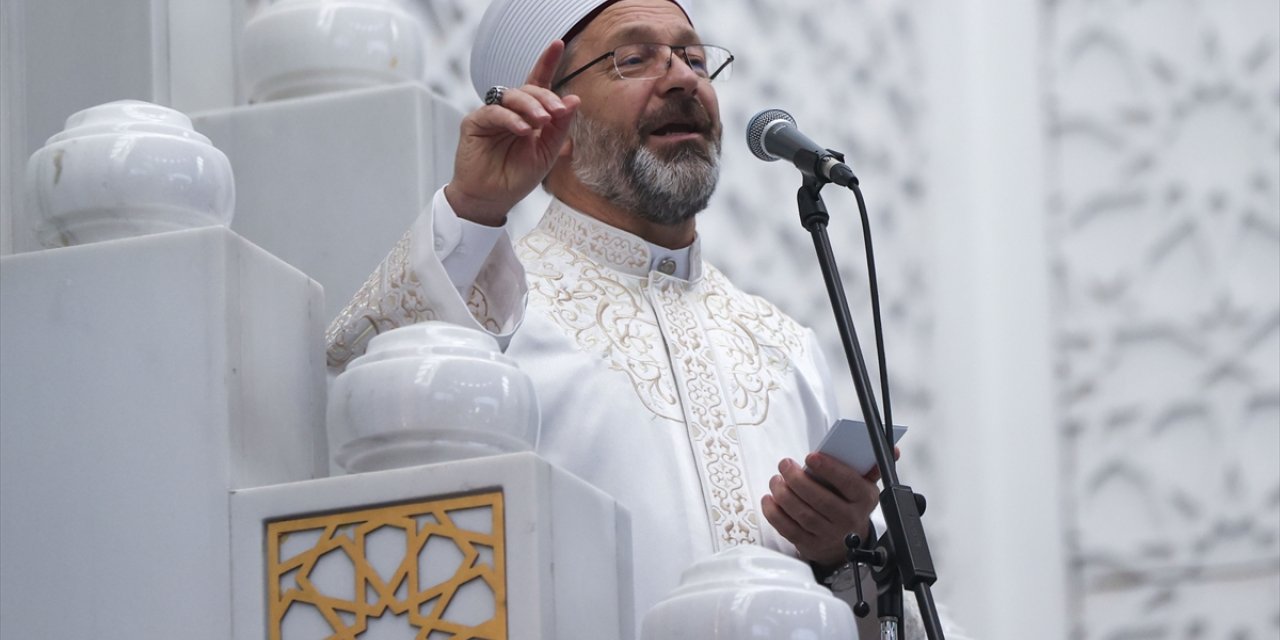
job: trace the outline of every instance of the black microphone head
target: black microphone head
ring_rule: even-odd
[[[759,112],[751,118],[746,131],[747,144],[752,153],[758,158],[765,161],[773,161],[781,159],[766,150],[764,140],[766,133],[779,122],[785,122],[795,127],[795,119],[788,112],[778,109],[767,109]]]

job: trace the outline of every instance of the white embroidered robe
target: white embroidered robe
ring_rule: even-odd
[[[545,420],[539,450],[545,457],[611,494],[631,511],[636,557],[638,616],[677,585],[679,573],[697,559],[737,544],[758,544],[795,553],[760,515],[759,504],[782,457],[802,458],[831,424],[831,402],[814,336],[768,303],[737,290],[721,273],[692,255],[689,281],[651,271],[645,242],[561,206],[552,206],[537,229],[517,244],[517,254],[527,270],[530,292],[524,325],[515,335],[508,350],[534,377]]]
[[[813,334],[766,301],[738,290],[715,268],[701,261],[697,242],[692,248],[688,281],[650,270],[649,246],[643,240],[553,201],[537,228],[513,246],[500,241],[479,274],[465,304],[449,280],[431,244],[431,214],[424,214],[329,329],[329,363],[337,369],[362,352],[373,334],[413,322],[440,319],[487,330],[507,344],[506,350],[533,379],[543,415],[538,453],[614,497],[631,512],[634,553],[636,621],[678,585],[680,574],[695,561],[736,544],[758,544],[794,555],[796,550],[766,522],[758,507],[781,458],[804,459],[834,420],[836,405],[822,355]]]

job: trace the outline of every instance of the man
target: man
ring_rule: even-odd
[[[831,458],[808,453],[838,416],[825,362],[813,335],[767,302],[745,294],[700,258],[694,216],[705,207],[717,181],[722,128],[713,81],[727,73],[733,58],[727,51],[702,43],[683,8],[674,0],[571,0],[550,5],[539,0],[495,0],[480,24],[472,60],[472,79],[486,103],[463,120],[453,178],[332,327],[328,336],[330,365],[339,368],[360,352],[370,333],[434,318],[493,332],[534,380],[543,412],[539,454],[611,494],[632,512],[637,620],[677,585],[681,571],[702,557],[737,544],[759,544],[796,555],[827,577],[844,563],[843,537],[852,531],[866,537],[877,494],[874,475],[865,478]],[[502,230],[508,211],[540,184],[555,198],[537,228],[513,247]],[[872,615],[862,636],[878,637]]]

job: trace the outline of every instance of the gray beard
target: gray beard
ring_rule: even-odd
[[[571,166],[577,178],[589,189],[623,210],[651,222],[664,225],[674,225],[687,221],[706,208],[718,181],[720,148],[719,140],[713,140],[709,149],[693,145],[683,145],[675,150],[670,158],[662,158],[640,143],[630,143],[621,135],[579,113],[573,120],[570,132],[574,142],[574,155]]]

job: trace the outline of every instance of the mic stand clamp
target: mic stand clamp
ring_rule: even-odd
[[[865,541],[857,534],[852,533],[846,536],[844,543],[846,547],[846,561],[852,564],[858,577],[854,582],[856,600],[852,610],[858,618],[865,618],[870,612],[870,606],[865,599],[862,586],[860,567],[866,567],[868,571],[877,572],[888,565],[889,559],[887,552],[883,547],[870,545],[864,546],[866,542],[875,539],[875,529],[873,524],[869,523],[870,529],[867,541]]]
[[[849,560],[881,568],[876,574],[882,640],[897,640],[901,635],[903,617],[902,594],[904,587],[914,591],[928,640],[945,640],[930,587],[937,579],[920,516],[924,509],[924,498],[899,482],[888,433],[881,418],[850,314],[826,228],[830,217],[819,192],[829,181],[803,171],[805,181],[797,193],[797,202],[802,225],[811,233],[852,375],[860,406],[876,457],[884,489],[880,495],[880,504],[888,529],[873,551],[860,550],[846,538]],[[865,227],[867,219],[865,205],[856,178],[852,178],[848,186],[855,193]],[[861,595],[860,580],[857,584],[860,609],[869,610]],[[844,162],[841,154],[828,150],[835,157]]]
[[[902,580],[894,564],[893,542],[887,531],[873,546],[864,546],[865,542],[856,534],[849,534],[844,541],[847,549],[846,560],[856,566],[865,566],[877,584],[877,609],[881,630],[881,640],[898,640],[898,621],[904,621]],[[864,597],[861,580],[855,581],[856,601],[852,610],[857,617],[864,618],[870,613],[870,607]],[[919,513],[923,514],[925,502],[923,495],[915,494],[915,501],[919,509]],[[868,539],[875,539],[875,526],[869,522],[870,530]]]

